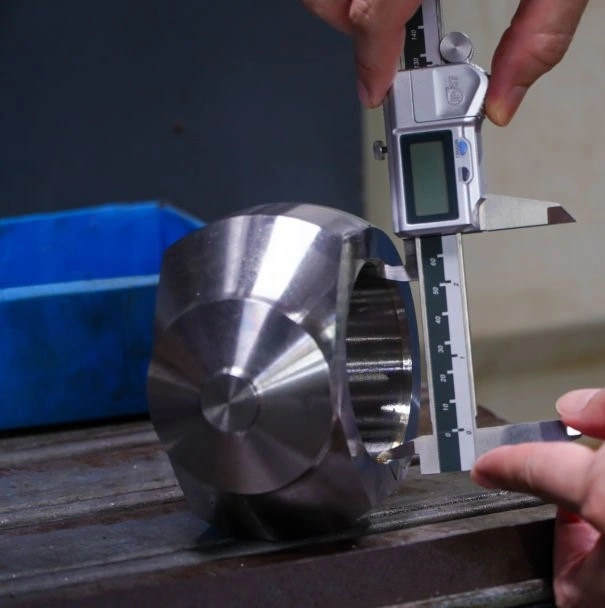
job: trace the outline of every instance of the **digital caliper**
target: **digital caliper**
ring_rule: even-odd
[[[485,71],[471,62],[473,47],[468,37],[456,31],[442,38],[439,0],[425,0],[406,27],[406,42],[401,64],[384,104],[386,144],[380,141],[373,144],[376,158],[388,157],[394,232],[405,241],[407,278],[418,278],[420,285],[428,387],[433,432],[385,453],[383,460],[418,453],[423,473],[469,470],[479,454],[499,445],[538,440],[568,439],[577,434],[557,421],[548,421],[479,429],[475,427],[476,407],[461,237],[463,233],[553,224],[574,221],[559,204],[485,194],[481,129],[484,114],[484,101],[489,79]]]

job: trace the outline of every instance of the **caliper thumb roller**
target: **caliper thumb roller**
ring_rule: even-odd
[[[348,213],[308,204],[282,204],[259,206],[212,223],[174,244],[164,255],[157,297],[154,350],[148,378],[149,413],[189,504],[196,514],[229,534],[278,539],[324,534],[360,525],[360,519],[401,484],[413,455],[419,455],[422,473],[469,470],[479,454],[499,445],[531,440],[568,440],[574,434],[555,420],[477,430],[473,373],[462,254],[462,233],[573,221],[559,204],[485,195],[481,131],[487,75],[470,61],[473,47],[464,35],[456,33],[440,38],[439,2],[426,0],[407,26],[407,42],[401,68],[385,103],[386,142],[374,144],[377,158],[388,157],[395,233],[404,240],[405,266],[387,234]],[[432,435],[417,437],[421,362],[416,319],[409,281],[419,280]]]

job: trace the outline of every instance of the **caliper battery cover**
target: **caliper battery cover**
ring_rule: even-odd
[[[409,284],[392,280],[387,269],[402,265],[395,247],[385,233],[349,213],[307,204],[278,204],[257,207],[209,224],[173,245],[164,255],[157,300],[154,351],[147,384],[151,418],[193,512],[230,534],[279,539],[327,533],[359,524],[359,518],[389,494],[406,471],[407,462],[380,462],[375,456],[416,436],[420,383],[417,327]]]

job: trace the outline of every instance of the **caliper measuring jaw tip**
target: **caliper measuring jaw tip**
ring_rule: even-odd
[[[479,216],[478,221],[480,231],[493,231],[571,223],[575,222],[574,218],[567,212],[563,206],[557,203],[514,197],[488,194],[485,200],[479,204],[478,212]]]
[[[582,436],[577,430],[565,425],[559,419],[526,423],[510,424],[475,429],[475,454],[477,458],[495,448],[504,445],[514,445],[531,442],[572,441],[578,439]],[[425,435],[383,452],[377,457],[380,462],[387,463],[393,460],[407,459],[415,455],[419,458],[421,474],[435,474],[443,472],[438,459],[438,445],[437,438],[433,435]]]

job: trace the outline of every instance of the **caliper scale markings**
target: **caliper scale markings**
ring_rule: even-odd
[[[406,39],[404,52],[406,65],[401,65],[401,69],[411,69],[425,67],[431,63],[427,61],[426,52],[423,19],[422,7],[420,7],[406,25]]]
[[[429,389],[432,393],[431,405],[433,409],[432,415],[441,471],[457,471],[469,466],[474,458],[473,420],[468,418],[474,415],[474,401],[468,377],[470,363],[465,333],[459,330],[465,316],[463,296],[463,276],[456,262],[460,236],[446,236],[425,237],[416,241],[419,247],[423,281],[426,341],[428,354]]]

